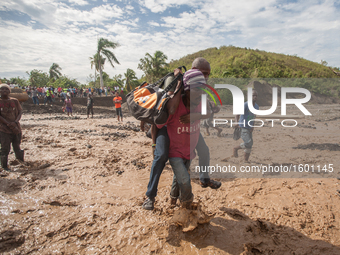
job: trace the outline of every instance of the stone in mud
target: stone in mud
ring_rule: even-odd
[[[10,174],[8,172],[2,171],[0,173],[0,177],[6,177]]]
[[[134,159],[136,160],[132,160],[131,163],[137,167],[139,169],[143,169],[147,167],[147,165],[140,160],[138,159]]]
[[[21,246],[25,241],[25,238],[20,230],[6,230],[0,233],[0,253],[9,252],[16,248]]]
[[[77,150],[77,148],[73,147],[74,148],[70,148],[69,151],[73,152]]]
[[[88,144],[87,146],[86,144],[87,148],[90,148],[88,149],[92,148],[92,145]]]
[[[39,169],[43,169],[48,167],[51,165],[48,163],[41,165],[37,168]]]
[[[193,230],[197,228],[198,224],[202,224],[209,223],[214,216],[215,215],[208,215],[204,212],[199,204],[195,204],[195,209],[193,210],[182,208],[181,208],[175,212],[171,220],[170,219],[170,224],[174,224],[177,225],[182,226],[182,231],[184,232],[188,232]]]

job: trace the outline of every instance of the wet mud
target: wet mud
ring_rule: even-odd
[[[297,147],[293,147],[293,149],[302,149],[307,150],[305,149],[318,150],[323,150],[336,151],[340,151],[340,145],[338,144],[326,143],[322,144],[310,143],[312,144],[300,145],[300,143]]]
[[[87,120],[86,115],[76,114],[76,118],[66,118],[65,115],[25,113],[22,118],[23,136],[22,147],[25,151],[25,162],[16,161],[13,152],[9,156],[10,172],[0,171],[0,253],[7,254],[233,254],[251,255],[258,254],[340,254],[340,181],[335,178],[273,178],[269,175],[261,178],[237,178],[232,174],[220,177],[223,186],[217,190],[201,187],[197,176],[192,173],[192,187],[198,207],[193,210],[181,209],[178,202],[176,206],[171,206],[169,195],[173,176],[171,166],[167,163],[160,179],[154,211],[147,211],[142,209],[152,164],[151,141],[139,128],[139,122],[128,116],[119,124],[111,110],[112,116],[103,115]],[[314,144],[318,145],[331,144],[336,145],[340,121],[335,119],[327,126],[311,117],[302,121],[317,128],[277,129],[265,128],[254,132],[254,146],[249,165],[265,163],[284,165],[297,164],[301,162],[311,164],[333,162],[335,171],[339,169],[340,157],[337,150],[324,149],[306,150],[295,147]],[[232,130],[223,127],[223,137],[217,137],[214,132],[204,138],[211,149],[211,161],[223,159],[226,164],[242,165],[242,151],[239,158],[231,158],[231,148],[240,142],[232,140]],[[324,113],[328,108],[315,108],[316,118],[334,118],[337,112]],[[218,141],[224,143],[219,148]],[[219,153],[214,153],[214,145]],[[218,178],[212,173],[212,178]]]

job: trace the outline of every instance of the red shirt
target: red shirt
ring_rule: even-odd
[[[185,124],[179,123],[179,117],[190,113],[190,110],[186,108],[181,98],[178,108],[174,115],[170,115],[167,121],[164,125],[157,125],[158,128],[160,128],[167,124],[167,130],[170,142],[169,153],[169,158],[174,157],[179,157],[185,159],[192,159],[196,157],[195,151],[196,145],[197,145],[200,133],[200,119],[192,123]],[[202,105],[198,105],[191,113],[200,112],[201,106]]]

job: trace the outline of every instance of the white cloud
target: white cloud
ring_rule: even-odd
[[[122,17],[124,13],[122,9],[117,6],[113,5],[103,5],[93,8],[89,11],[83,11],[71,8],[68,6],[61,5],[57,10],[55,14],[55,20],[57,24],[64,26],[68,26],[69,22],[76,22],[74,21],[82,22],[93,25],[103,24],[104,21],[108,21],[114,18],[118,18]]]
[[[165,3],[160,3],[156,0],[143,0],[145,1],[141,1],[142,5],[146,7],[146,8],[152,10],[150,11],[156,13],[165,11],[170,5],[171,7],[171,3],[169,0],[169,4]]]
[[[148,9],[152,12],[155,13],[160,13],[164,12],[167,8],[172,7],[177,7],[180,5],[195,5],[195,3],[203,2],[201,1],[197,1],[183,0],[179,2],[178,3],[173,1],[167,0],[140,0],[139,2],[141,6],[142,6]]]
[[[0,41],[1,49],[0,69],[9,72],[23,72],[38,69],[47,72],[50,65],[55,62],[59,64],[63,69],[63,73],[75,78],[81,78],[82,81],[84,76],[90,71],[90,66],[87,67],[88,58],[96,47],[96,38],[92,30],[79,32],[75,29],[71,29],[67,31],[45,30],[34,30],[31,28],[23,25],[7,22],[6,28],[2,27],[1,30],[3,40]]]
[[[336,41],[340,45],[340,23],[338,18],[340,14],[339,9],[334,8],[333,1],[300,1],[286,5],[282,4],[278,5],[278,1],[272,0],[265,1],[259,0],[250,1],[242,0],[236,2],[211,0],[203,2],[191,2],[192,6],[200,6],[195,11],[182,13],[177,17],[163,17],[164,27],[171,29],[177,33],[186,33],[194,31],[198,34],[205,33],[208,39],[212,35],[210,46],[220,46],[219,43],[226,45],[232,44],[236,46],[258,48],[275,52],[280,52],[291,55],[295,54],[311,60],[319,62],[317,55],[312,55],[323,45],[332,45],[334,51],[340,49],[335,43],[330,43]],[[323,59],[330,59],[329,63],[334,65],[339,62],[330,54]],[[224,40],[217,40],[216,37],[222,38],[219,36],[223,36]],[[333,40],[327,42],[331,37]]]
[[[148,25],[158,27],[161,25],[159,23],[152,21],[150,21],[149,20]]]
[[[30,1],[24,0],[17,0],[13,1],[5,0],[5,5],[8,10],[16,10],[26,14],[33,19],[50,28],[64,26],[69,26],[69,22],[81,22],[86,23],[92,25],[99,25],[114,18],[120,18],[124,16],[124,12],[121,8],[116,5],[110,4],[106,4],[95,7],[89,10],[79,10],[64,3],[60,2],[52,1],[34,0]],[[80,3],[84,0],[73,0]]]
[[[96,52],[97,38],[103,37],[122,45],[113,51],[121,65],[116,65],[114,69],[107,64],[104,69],[111,77],[116,74],[122,74],[129,68],[134,69],[139,77],[143,74],[137,67],[140,58],[144,57],[147,52],[151,54],[160,49],[172,60],[207,48],[230,44],[241,47],[257,48],[268,51],[300,56],[319,63],[322,58],[331,65],[340,67],[339,59],[336,53],[340,51],[340,33],[339,8],[334,8],[334,1],[328,0],[322,2],[314,0],[305,2],[301,0],[286,4],[276,0],[230,1],[210,0],[204,1],[188,0],[180,2],[192,8],[173,17],[166,15],[164,11],[170,7],[179,7],[173,2],[162,0],[150,0],[142,1],[140,6],[105,4],[83,10],[59,1],[27,0],[3,0],[1,10],[15,10],[29,15],[33,20],[25,25],[12,21],[0,20],[0,33],[2,37],[0,41],[0,77],[7,73],[20,75],[33,69],[40,69],[47,72],[52,63],[58,63],[63,69],[63,73],[84,83],[87,76],[94,72],[90,67],[89,57]],[[39,24],[45,25],[46,29],[32,29]],[[163,13],[161,18],[156,14],[145,15],[149,11],[156,13]],[[133,13],[135,9],[140,10],[138,15]],[[145,24],[149,25],[146,30],[137,30],[145,28]],[[82,4],[82,0],[76,2]]]
[[[83,0],[70,0],[68,1],[72,4],[80,5],[81,6],[88,5],[89,3],[87,1]]]

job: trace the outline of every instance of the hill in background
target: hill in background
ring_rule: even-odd
[[[299,57],[256,50],[231,46],[222,46],[219,48],[211,48],[194,53],[170,62],[170,69],[173,69],[181,65],[185,65],[188,68],[190,68],[193,60],[198,57],[204,57],[210,62],[212,71],[210,77],[213,78],[229,77],[242,78],[336,78],[337,76],[327,66],[304,59]],[[333,69],[339,70],[337,67]]]
[[[246,82],[253,80],[257,80],[261,81],[261,78],[266,78],[266,82],[286,87],[299,87],[306,88],[314,94],[320,94],[340,98],[340,81],[338,76],[328,67],[325,61],[321,64],[304,59],[300,57],[274,53],[250,49],[231,46],[222,46],[219,48],[211,48],[188,55],[177,60],[172,60],[169,64],[169,69],[172,70],[179,66],[185,65],[189,70],[194,59],[198,57],[202,57],[208,60],[211,66],[211,73],[209,81],[220,82],[225,81],[229,81],[243,89],[247,86]],[[231,94],[228,92],[222,93],[224,103],[231,103]],[[291,79],[287,84],[287,79],[281,78],[299,78],[297,79]],[[340,68],[331,68],[338,72]]]

